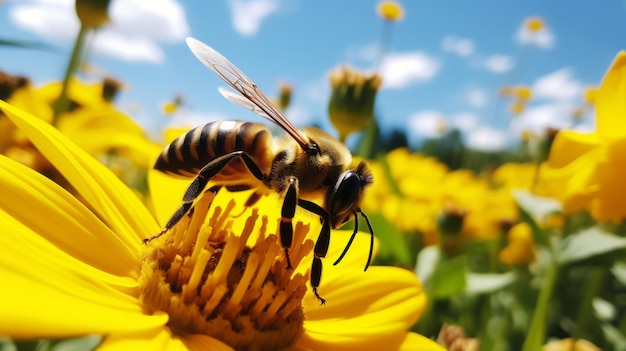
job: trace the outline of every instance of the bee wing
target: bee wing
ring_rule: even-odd
[[[186,42],[192,52],[201,62],[235,90],[241,94],[240,96],[231,92],[225,94],[220,91],[228,100],[249,109],[279,126],[304,148],[308,147],[309,143],[304,137],[282,113],[278,108],[274,106],[253,81],[249,78],[232,63],[217,51],[205,44],[193,38],[187,37]]]
[[[223,87],[218,87],[218,91],[223,97],[232,102],[242,107],[250,110],[267,119],[272,120],[267,114],[251,101],[240,94],[233,92],[233,91]]]

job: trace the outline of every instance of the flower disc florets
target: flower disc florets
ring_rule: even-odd
[[[276,350],[292,345],[303,332],[304,315],[302,305],[302,299],[306,292],[306,275],[287,269],[283,252],[274,234],[266,235],[268,217],[262,217],[259,225],[258,209],[253,209],[242,230],[234,234],[234,222],[242,219],[231,214],[235,204],[232,200],[224,209],[215,205],[212,215],[205,221],[215,194],[206,192],[189,215],[168,233],[150,243],[152,250],[143,261],[141,277],[142,290],[141,301],[147,313],[164,312],[169,315],[168,327],[176,334],[202,334],[211,336],[239,350]],[[304,239],[309,228],[299,223],[294,228],[294,243],[290,255],[295,268],[313,246],[312,241]],[[252,246],[245,246],[248,241],[254,242]]]

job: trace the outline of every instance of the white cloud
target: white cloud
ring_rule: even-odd
[[[125,36],[118,32],[112,31],[102,31],[93,37],[93,47],[95,52],[128,61],[132,61],[158,63],[163,62],[165,55],[158,45],[154,42],[143,37],[131,37]]]
[[[247,1],[241,0],[230,0],[229,3],[231,11],[231,20],[236,31],[240,34],[247,37],[254,36],[258,31],[263,21],[271,14],[278,10],[279,5],[277,0],[251,0]]]
[[[509,139],[506,132],[486,126],[482,126],[470,131],[467,135],[467,146],[473,149],[487,151],[496,151],[505,148],[508,144]]]
[[[38,1],[23,2],[13,6],[9,9],[9,17],[11,21],[20,28],[24,30],[29,31],[45,38],[55,40],[67,40],[75,36],[79,28],[79,24],[74,11],[74,3],[70,0],[60,0],[56,1],[36,0]]]
[[[371,43],[366,45],[358,46],[351,46],[346,50],[345,59],[348,62],[364,62],[369,63],[374,62],[380,58],[382,53],[382,48],[379,43]]]
[[[517,135],[526,130],[532,131],[539,135],[543,135],[548,128],[562,129],[571,127],[572,121],[571,114],[575,106],[574,104],[561,102],[551,102],[527,108],[523,113],[515,117],[511,123],[511,130]]]
[[[383,88],[400,89],[416,83],[424,82],[433,78],[439,70],[440,64],[437,60],[421,52],[407,52],[405,53],[388,53],[385,57],[380,67],[379,71],[383,78]]]
[[[458,55],[464,57],[471,55],[474,51],[475,47],[474,43],[471,39],[463,38],[459,38],[455,36],[450,35],[445,37],[442,41],[441,45],[444,51],[450,52]]]
[[[408,121],[409,127],[411,133],[420,137],[433,138],[441,136],[445,132],[445,128],[441,128],[446,125],[446,119],[442,113],[432,110],[423,111],[417,112],[410,116]]]
[[[164,61],[164,54],[157,42],[162,41],[182,41],[188,34],[189,30],[182,6],[175,0],[154,0],[150,2],[139,0],[112,0],[108,11],[112,22],[94,33],[91,50],[94,52],[124,60],[139,61],[158,63]],[[74,0],[31,0],[15,4],[11,7],[9,15],[12,22],[22,29],[32,32],[46,39],[70,42],[75,38],[79,25],[74,8]]]
[[[479,120],[478,116],[472,113],[462,112],[464,113],[460,113],[453,115],[450,119],[451,123],[451,127],[459,130],[465,134],[470,132],[478,127]]]
[[[489,71],[495,73],[504,73],[510,71],[514,67],[515,63],[513,59],[510,56],[498,54],[493,55],[489,56],[485,59],[484,63],[484,67]]]
[[[310,125],[313,121],[312,117],[309,110],[308,110],[302,106],[298,105],[291,105],[285,112],[286,117],[297,127],[301,127]]]
[[[535,33],[528,30],[527,26],[523,23],[518,29],[516,33],[516,38],[517,42],[523,45],[531,45],[539,47],[545,49],[549,49],[553,47],[555,43],[555,37],[551,30],[546,26]]]
[[[181,108],[174,113],[168,120],[167,127],[181,127],[190,129],[194,127],[199,126],[211,122],[221,120],[226,120],[233,119],[228,116],[218,112],[203,111],[191,110],[185,108]]]
[[[181,4],[175,0],[153,0],[149,1],[135,0],[113,0],[110,6],[110,15],[113,21],[112,29],[120,33],[141,38],[147,38],[157,41],[166,41],[175,42],[183,40],[189,34],[189,29],[183,8]]]
[[[487,91],[483,89],[477,88],[473,88],[475,89],[470,90],[468,94],[467,95],[467,101],[470,106],[476,108],[484,107],[489,101],[489,99]]]
[[[581,97],[584,89],[583,83],[574,79],[571,70],[568,68],[563,68],[537,79],[533,84],[532,89],[534,96],[539,99],[566,100],[573,100]]]

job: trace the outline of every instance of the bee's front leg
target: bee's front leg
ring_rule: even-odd
[[[293,227],[292,220],[295,215],[296,207],[298,203],[298,181],[296,177],[292,176],[288,180],[288,187],[285,193],[281,213],[281,218],[279,226],[279,234],[282,246],[284,250],[288,269],[293,269],[289,254],[289,250],[292,244],[293,234]]]

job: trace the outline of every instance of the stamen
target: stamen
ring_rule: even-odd
[[[258,209],[253,208],[240,232],[233,233],[236,219],[231,215],[236,203],[232,200],[226,207],[212,206],[216,194],[207,191],[197,202],[188,215],[167,233],[149,243],[152,250],[143,261],[140,283],[141,291],[140,301],[148,313],[163,311],[169,314],[168,326],[174,333],[189,334],[198,333],[212,336],[239,350],[272,350],[285,348],[293,344],[303,332],[304,314],[301,301],[306,293],[307,274],[286,269],[286,258],[276,234],[267,234],[268,217],[259,215]],[[293,244],[289,253],[295,268],[312,252],[314,243],[305,238],[310,226],[297,222],[294,227]],[[253,248],[245,245],[250,241],[254,243]]]

